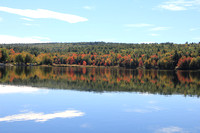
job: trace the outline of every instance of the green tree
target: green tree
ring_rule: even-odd
[[[32,59],[30,55],[28,54],[26,54],[25,61],[26,65],[27,63],[31,63],[32,61]]]
[[[19,64],[24,62],[23,59],[22,55],[20,54],[15,57],[15,62],[17,62]]]
[[[4,63],[6,62],[8,58],[8,53],[7,55],[6,49],[3,49],[1,52],[1,62],[5,62]]]

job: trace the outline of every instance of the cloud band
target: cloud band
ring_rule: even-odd
[[[75,15],[62,13],[52,11],[43,9],[32,10],[30,9],[18,9],[6,7],[0,7],[0,11],[6,12],[19,15],[22,16],[30,18],[44,18],[55,19],[68,22],[71,23],[75,23],[79,22],[88,21],[88,19],[86,18]]]

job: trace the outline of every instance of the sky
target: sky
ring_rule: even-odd
[[[113,42],[136,43],[151,43],[155,42],[159,43],[166,42],[182,43],[189,42],[200,42],[200,0],[31,0],[0,0],[0,43],[30,43],[53,42],[83,42],[98,41]]]

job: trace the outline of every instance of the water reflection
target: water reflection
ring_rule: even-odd
[[[57,68],[47,67],[0,67],[0,84],[25,85],[37,87],[44,87],[56,89],[72,89],[84,91],[93,91],[97,92],[112,91],[135,92],[170,95],[173,94],[182,94],[192,96],[200,96],[200,72],[186,71],[170,71],[148,70],[134,70],[106,68],[96,68],[74,67]]]
[[[8,116],[0,118],[0,122],[8,122],[21,121],[25,121],[34,120],[36,122],[43,122],[47,121],[51,119],[60,118],[72,118],[77,117],[84,116],[84,113],[77,110],[65,110],[67,111],[53,113],[49,114],[40,113],[36,113],[32,112],[19,114],[13,115]]]
[[[21,86],[17,86],[5,85],[7,86],[3,85],[0,85],[0,94],[5,94],[20,93],[34,93],[42,90],[39,90],[41,89],[30,87]]]
[[[163,110],[163,109],[157,106],[146,106],[148,107],[138,108],[132,108],[134,109],[128,108],[124,110],[124,111],[128,113],[134,112],[135,113],[148,113],[155,112]]]
[[[189,133],[183,130],[185,129],[175,126],[171,126],[169,127],[161,128],[157,130],[156,129],[156,133]]]

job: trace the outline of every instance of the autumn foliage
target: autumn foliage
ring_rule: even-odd
[[[99,45],[87,44],[83,43],[85,45],[73,44],[58,44],[50,45],[52,44],[30,45],[18,45],[16,46],[12,45],[13,48],[7,47],[10,45],[6,45],[0,49],[0,63],[10,63],[18,65],[67,65],[100,66],[104,66],[106,67],[111,66],[129,68],[133,69],[137,68],[156,69],[181,69],[185,70],[192,69],[200,69],[200,44],[191,44],[177,45],[169,43],[163,44],[127,44],[102,44],[96,43]]]

